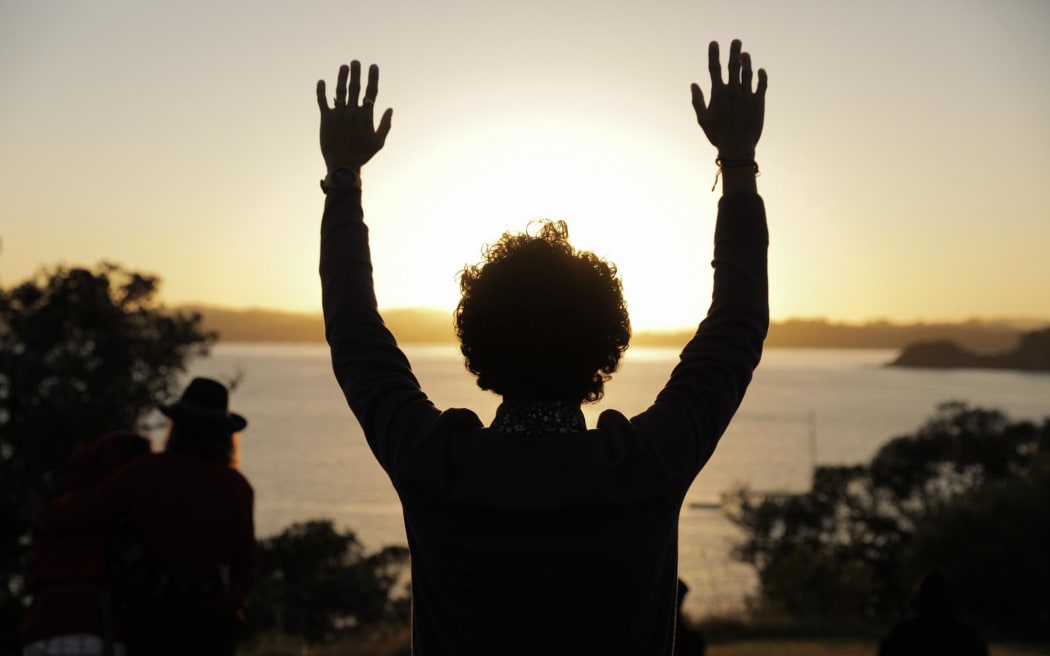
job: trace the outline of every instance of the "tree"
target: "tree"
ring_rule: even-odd
[[[974,570],[999,572],[1008,564],[1016,577],[1047,574],[1041,556],[1047,552],[1048,515],[1044,511],[1047,460],[1050,455],[1050,418],[1042,424],[1010,421],[1000,412],[948,402],[914,434],[891,439],[867,465],[817,468],[810,491],[798,495],[761,496],[742,488],[727,496],[727,513],[745,532],[745,539],[736,548],[735,557],[758,568],[761,598],[800,618],[859,619],[883,622],[904,609],[914,584],[929,568],[949,568],[967,590],[962,600],[987,623],[1010,631],[1020,627],[1003,622],[991,610],[1004,607],[1004,589],[996,583],[1012,577],[981,576]],[[1046,618],[1046,601],[1014,595],[1033,614]],[[1010,529],[1002,524],[1008,516]]]
[[[1050,460],[1045,453],[1039,464],[1018,480],[1000,480],[962,496],[932,515],[916,530],[913,552],[913,567],[918,570],[940,569],[949,575],[954,584],[958,604],[998,632],[1021,639],[1046,640],[1050,632],[1050,604],[1046,592],[1050,582],[1050,515],[1046,504],[1050,497]]]
[[[104,262],[93,269],[54,267],[10,289],[0,289],[0,577],[0,636],[18,635],[12,624],[18,619],[26,592],[22,581],[31,514],[53,494],[59,465],[76,448],[114,429],[138,429],[145,416],[160,403],[170,400],[190,358],[205,354],[216,336],[201,330],[199,315],[168,312],[156,300],[160,279]]]
[[[402,626],[408,623],[407,596],[392,596],[405,573],[409,551],[404,547],[387,547],[372,555],[365,555],[363,547],[352,532],[341,533],[335,530],[331,521],[323,520],[292,525],[280,534],[259,542],[256,579],[248,606],[249,629],[254,633],[273,631],[300,636],[310,643],[322,643],[343,635],[357,633],[380,626]]]

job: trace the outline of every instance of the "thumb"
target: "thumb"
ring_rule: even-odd
[[[385,143],[386,138],[391,128],[391,122],[393,110],[391,107],[385,110],[382,116],[376,133],[381,143]]]
[[[694,83],[691,86],[692,104],[696,113],[698,121],[702,124],[705,119],[707,111],[703,93],[698,84]]]

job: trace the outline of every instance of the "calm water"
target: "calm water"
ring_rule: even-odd
[[[714,455],[689,492],[680,523],[680,572],[691,588],[686,612],[698,613],[738,607],[756,585],[752,570],[727,558],[730,546],[739,535],[719,511],[689,505],[717,501],[720,493],[742,482],[758,490],[797,491],[806,489],[814,463],[853,463],[867,460],[883,442],[919,427],[941,401],[956,400],[1002,409],[1015,418],[1039,418],[1050,415],[1050,375],[983,371],[933,371],[883,368],[895,352],[882,350],[768,349],[741,408]],[[333,378],[325,345],[220,344],[209,358],[195,362],[190,373],[227,380],[242,376],[230,405],[250,420],[242,439],[242,467],[255,489],[257,534],[266,537],[294,522],[318,518],[333,518],[340,527],[353,529],[368,549],[406,542],[396,493],[375,461]],[[425,390],[439,407],[470,407],[487,423],[493,417],[499,398],[478,390],[454,347],[410,346],[405,349]],[[602,409],[615,408],[629,415],[645,409],[667,378],[678,356],[674,349],[632,348],[600,404],[584,407],[588,425],[593,426]]]

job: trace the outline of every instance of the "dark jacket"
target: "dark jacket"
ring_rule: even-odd
[[[768,325],[766,254],[768,240],[763,203],[756,194],[740,193],[722,198],[716,231],[714,296],[710,310],[652,407],[630,419],[613,410],[602,412],[596,427],[582,433],[524,436],[487,429],[470,409],[439,410],[428,400],[376,309],[366,228],[357,189],[343,188],[329,192],[322,224],[321,271],[326,329],[336,376],[372,450],[400,495],[412,559],[413,645],[416,654],[671,654],[674,633],[679,510],[688,488],[709,457],[740,402],[758,361]]]
[[[118,640],[123,638],[123,615],[119,610],[107,562],[107,527],[99,526],[75,535],[51,536],[34,532],[28,556],[27,583],[34,597],[22,621],[22,640],[27,643],[63,635],[80,633]],[[71,495],[86,494],[107,480],[134,458],[143,456],[149,452],[149,442],[144,438],[115,433],[106,435],[76,450],[61,467],[60,489]]]

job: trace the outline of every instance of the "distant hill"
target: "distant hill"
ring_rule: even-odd
[[[1050,371],[1050,328],[1023,334],[1017,345],[1012,349],[990,354],[976,353],[962,347],[952,341],[944,340],[916,343],[905,347],[897,359],[891,363],[892,366],[926,368],[970,368],[1003,369],[1027,371]]]
[[[204,329],[218,332],[220,341],[233,342],[323,342],[325,338],[322,313],[296,313],[259,309],[235,310],[205,306],[185,306],[177,309],[201,313]],[[424,309],[392,309],[383,311],[383,320],[401,343],[445,343],[454,341],[451,313]]]
[[[1050,321],[975,320],[958,323],[932,323],[898,324],[883,321],[859,324],[840,323],[819,319],[791,319],[772,323],[766,343],[770,347],[827,348],[868,348],[901,349],[910,344],[948,340],[963,348],[984,354],[1004,351],[1017,347],[1024,330],[1050,325]],[[205,329],[217,331],[224,342],[321,342],[325,339],[321,313],[295,313],[260,309],[236,310],[206,306],[186,306],[177,309],[201,312]],[[382,311],[384,321],[401,343],[449,343],[455,340],[451,311],[395,308]],[[691,331],[639,332],[632,339],[632,344],[640,346],[662,346],[681,348],[692,335]]]
[[[792,319],[782,322],[773,322],[765,345],[772,347],[872,348],[898,349],[917,341],[951,340],[964,347],[981,352],[991,352],[1009,349],[1017,346],[1022,331],[1050,325],[1050,321],[1022,320],[973,320],[956,323],[894,323],[883,321],[855,324],[830,322],[823,319]]]
[[[181,306],[177,310],[201,313],[203,329],[218,332],[220,341],[235,342],[311,342],[324,341],[324,328],[321,313],[298,313],[259,309],[237,310],[206,306]]]

